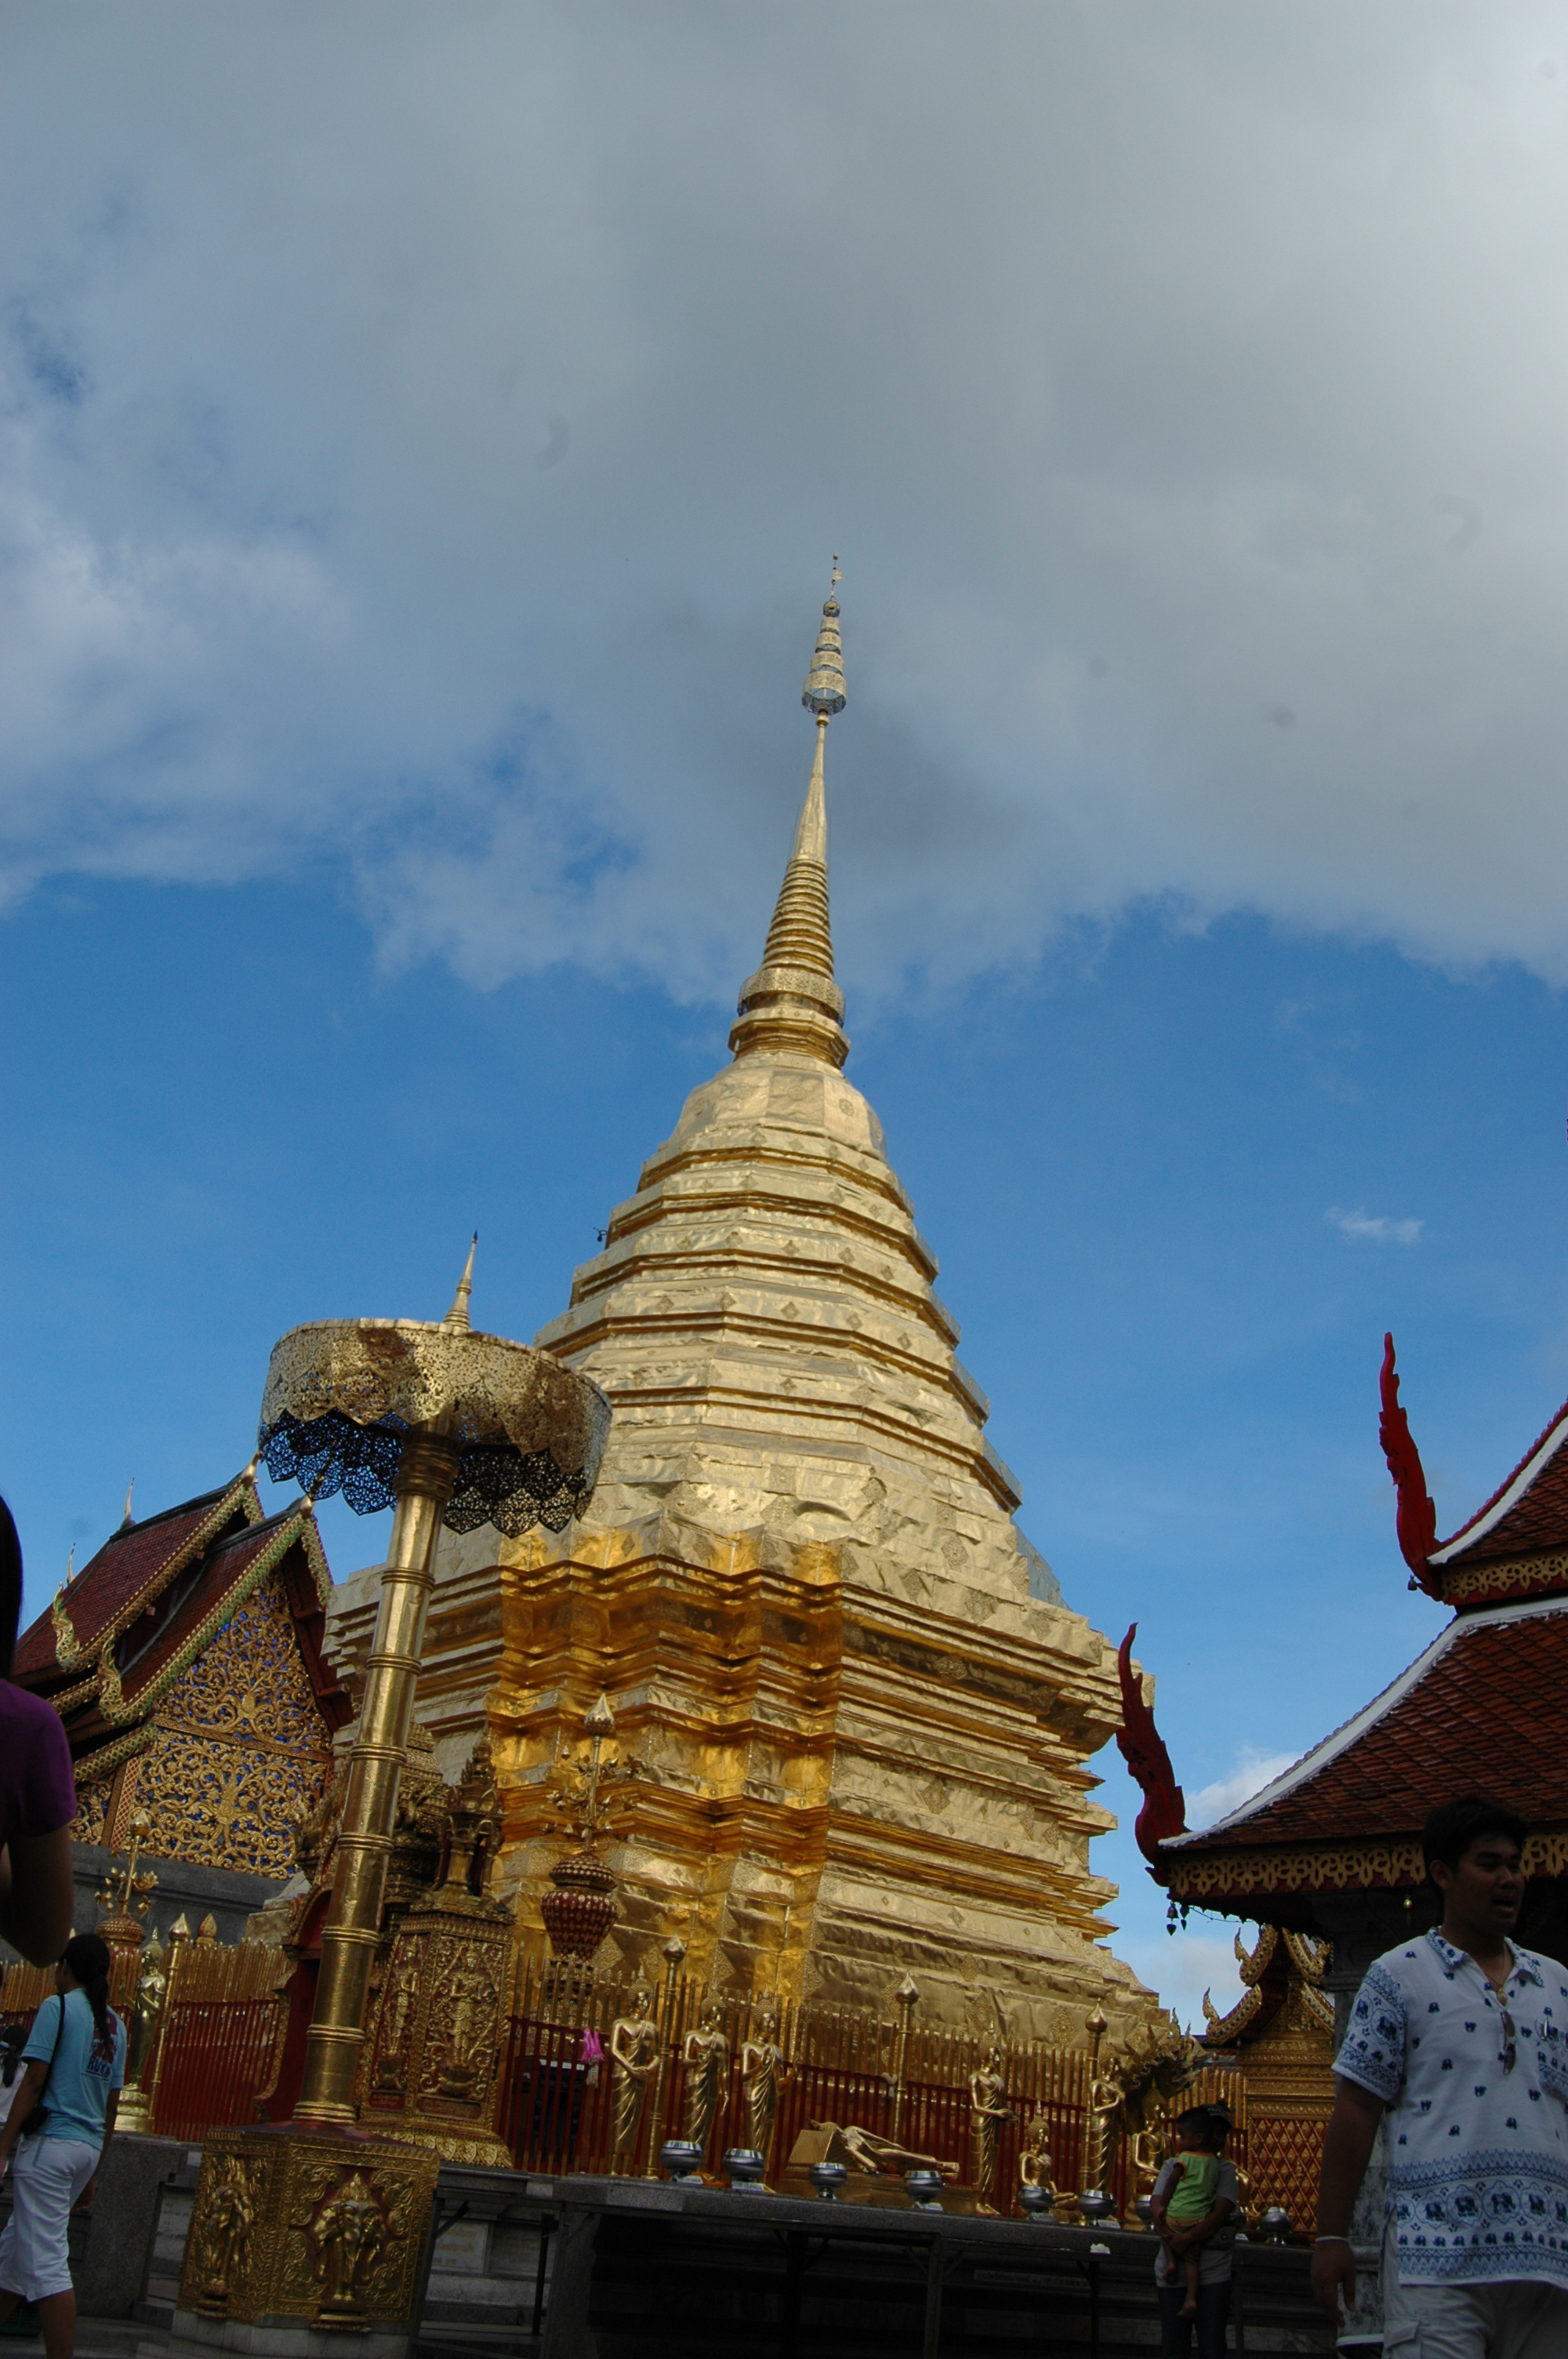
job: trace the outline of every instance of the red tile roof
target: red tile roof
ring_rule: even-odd
[[[115,1532],[68,1586],[61,1603],[83,1653],[163,1581],[180,1557],[200,1540],[204,1527],[213,1526],[210,1538],[240,1529],[260,1514],[259,1502],[248,1476]],[[47,1609],[17,1641],[11,1675],[22,1685],[36,1685],[59,1677],[52,1614]],[[230,1499],[233,1505],[226,1516],[221,1511]]]
[[[1568,1545],[1568,1408],[1566,1404],[1484,1506],[1448,1541],[1435,1549],[1430,1562],[1439,1569],[1474,1560],[1515,1556]]]
[[[1568,1602],[1555,1598],[1457,1614],[1417,1661],[1375,1701],[1259,1795],[1206,1832],[1168,1839],[1161,1854],[1173,1862],[1291,1844],[1320,1846],[1418,1833],[1435,1800],[1480,1788],[1513,1804],[1532,1826],[1568,1825],[1568,1735],[1563,1697],[1568,1690]],[[1249,1913],[1270,1913],[1262,1900]]]
[[[19,1646],[13,1675],[20,1684],[57,1700],[78,1765],[85,1764],[147,1723],[158,1706],[170,1673],[178,1674],[236,1608],[252,1578],[275,1575],[281,1581],[305,1668],[329,1734],[351,1717],[351,1702],[322,1651],[330,1574],[308,1503],[265,1519],[249,1474],[227,1486],[117,1533],[70,1586],[64,1603],[79,1641],[80,1657],[68,1670],[59,1662],[51,1614],[45,1613]]]
[[[260,1558],[274,1548],[286,1528],[293,1526],[297,1538],[297,1510],[292,1510],[225,1537],[173,1580],[152,1604],[149,1614],[130,1625],[114,1649],[124,1704],[133,1704],[155,1681]]]

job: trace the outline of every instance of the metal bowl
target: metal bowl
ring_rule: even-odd
[[[1050,2189],[1035,2184],[1024,2184],[1020,2187],[1018,2193],[1019,2207],[1026,2218],[1038,2223],[1047,2221],[1053,2217],[1054,2197]]]
[[[1078,2201],[1080,2213],[1084,2225],[1091,2229],[1116,2225],[1114,2199],[1108,2192],[1098,2190],[1081,2191]]]
[[[1260,2239],[1267,2244],[1283,2244],[1290,2236],[1292,2225],[1290,2215],[1284,2208],[1277,2204],[1269,2206],[1262,2211],[1257,2222],[1257,2231]]]
[[[660,2166],[676,2184],[703,2185],[701,2166],[703,2158],[702,2149],[693,2142],[682,2140],[668,2140],[661,2147],[659,2157]]]
[[[807,2166],[807,2176],[820,2201],[836,2201],[848,2179],[848,2168],[842,2163],[828,2161],[817,2161]]]
[[[944,2182],[941,2173],[932,2169],[913,2168],[904,2172],[904,2184],[912,2201],[916,2208],[927,2211],[942,2211],[941,2197]]]
[[[765,2157],[755,2149],[735,2148],[725,2151],[723,2158],[723,2167],[730,2180],[732,2191],[763,2192],[766,2166]]]

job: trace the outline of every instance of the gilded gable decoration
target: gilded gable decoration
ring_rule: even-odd
[[[349,1704],[320,1649],[330,1579],[308,1500],[266,1517],[249,1468],[230,1485],[138,1523],[128,1518],[17,1643],[14,1677],[54,1704],[69,1732],[79,1791],[75,1842],[114,1849],[124,1842],[134,1813],[146,1816],[148,1855],[252,1876],[285,1879],[293,1867],[290,1827],[320,1796],[330,1767],[332,1731],[348,1718]]]

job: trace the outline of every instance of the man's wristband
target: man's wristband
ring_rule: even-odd
[[[1328,2244],[1338,2244],[1351,2246],[1351,2240],[1346,2235],[1326,2234],[1316,2234],[1314,2240],[1314,2245]]]

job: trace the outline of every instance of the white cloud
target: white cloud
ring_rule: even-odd
[[[1236,1767],[1227,1776],[1203,1788],[1188,1798],[1188,1824],[1197,1829],[1206,1827],[1237,1809],[1291,1767],[1298,1757],[1295,1754],[1266,1754],[1251,1745],[1243,1747]]]
[[[1568,808],[1561,795],[1558,616],[1568,591],[1568,340],[1555,290],[1568,217],[1568,74],[1543,76],[1562,20],[1544,6],[1371,13],[1347,5],[924,11],[868,0],[759,12],[663,4],[449,10],[411,1],[124,11],[11,11],[0,93],[0,344],[4,344],[0,863],[13,890],[59,868],[215,879],[324,858],[355,877],[392,955],[442,954],[479,982],[563,956],[718,993],[752,963],[810,749],[795,700],[829,550],[843,550],[851,704],[830,747],[840,940],[852,981],[1029,956],[1062,919],[1163,895],[1192,915],[1246,907],[1460,962],[1508,956],[1568,978]]]
[[[1201,2005],[1206,1992],[1221,2016],[1238,2001],[1242,1988],[1231,1931],[1223,1935],[1177,1929],[1174,1932],[1151,1940],[1121,1933],[1113,1943],[1115,1953],[1125,1960],[1187,2029],[1201,2034],[1206,2027]],[[1248,1940],[1256,1939],[1249,1928]]]
[[[1369,1215],[1362,1209],[1349,1211],[1332,1206],[1325,1214],[1325,1220],[1351,1239],[1411,1245],[1417,1242],[1425,1225],[1421,1219]]]

